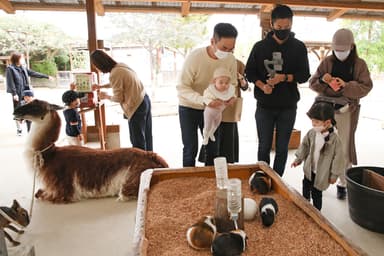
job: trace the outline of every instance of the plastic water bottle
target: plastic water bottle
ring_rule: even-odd
[[[236,229],[237,227],[237,222],[241,208],[242,203],[241,186],[241,180],[237,178],[232,178],[234,179],[229,179],[227,183],[227,207],[228,211],[230,214],[231,218],[235,223]]]
[[[224,189],[228,186],[226,184],[228,180],[228,175],[227,162],[225,157],[216,157],[214,160],[214,164],[215,172],[217,187],[219,189]]]

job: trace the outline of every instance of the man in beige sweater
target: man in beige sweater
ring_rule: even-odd
[[[210,46],[199,48],[191,52],[185,61],[182,70],[177,86],[179,102],[179,117],[183,146],[183,166],[195,166],[196,158],[198,150],[198,129],[201,133],[204,126],[204,119],[203,112],[205,107],[204,102],[203,93],[210,83],[215,69],[221,67],[228,69],[231,75],[231,84],[235,86],[237,82],[237,67],[236,60],[232,53],[234,49],[237,35],[237,31],[235,27],[228,23],[219,23],[214,27],[214,31]],[[211,141],[206,145],[205,165],[213,165],[213,158],[218,155],[217,140],[215,142]],[[209,103],[209,107],[221,107],[221,100],[214,100]]]

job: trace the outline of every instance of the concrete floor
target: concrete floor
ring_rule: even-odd
[[[55,205],[35,200],[32,219],[24,235],[18,236],[12,233],[12,236],[24,244],[34,244],[37,256],[91,255],[95,256],[108,255],[125,256],[131,254],[130,245],[133,237],[136,208],[136,202],[117,203],[114,198],[88,200],[66,205]],[[28,211],[31,203],[33,174],[26,166],[23,159],[23,148],[27,134],[17,138],[14,122],[12,121],[10,96],[1,89],[0,100],[3,120],[0,124],[0,159],[2,163],[0,183],[0,205],[9,206],[13,199],[17,199]],[[176,91],[171,88],[156,91],[152,96],[153,100],[153,112],[154,150],[166,159],[171,167],[177,168],[181,167],[181,158],[182,146],[177,111]],[[365,165],[384,166],[383,150],[384,138],[383,119],[382,114],[384,91],[377,82],[372,92],[362,102],[361,116],[357,134],[357,145],[359,165]],[[331,222],[349,239],[356,245],[360,247],[370,255],[383,255],[384,247],[384,234],[374,233],[359,226],[352,221],[349,215],[347,201],[340,201],[336,199],[336,186],[332,186],[324,192],[322,213]],[[244,108],[242,120],[239,124],[240,142],[240,163],[256,163],[257,143],[254,118],[255,102],[251,93],[244,93]],[[310,123],[305,114],[313,100],[314,94],[306,87],[301,87],[301,93],[302,97],[298,109],[296,128],[302,130],[302,136],[310,127]],[[107,124],[120,124],[120,141],[122,147],[130,147],[126,121],[121,118],[121,111],[117,105],[107,105]],[[290,151],[284,179],[287,183],[301,192],[302,167],[294,169],[288,167],[293,159],[294,150]],[[57,104],[61,104],[62,89],[41,89],[37,88],[35,93],[37,98],[43,99]],[[94,148],[98,143],[88,143]]]

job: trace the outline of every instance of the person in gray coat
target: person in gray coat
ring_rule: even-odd
[[[28,69],[23,65],[24,61],[24,57],[22,53],[15,52],[11,54],[10,59],[11,64],[6,68],[6,81],[7,93],[10,93],[12,95],[13,107],[14,109],[22,104],[23,97],[24,91],[29,91],[33,89],[29,82],[29,77],[52,79],[50,76]],[[22,132],[21,120],[16,120],[17,134],[19,136],[21,136]]]
[[[334,127],[336,123],[334,116],[334,108],[330,103],[324,102],[315,102],[307,113],[308,117],[311,119],[313,128],[308,131],[295,154],[296,158],[290,166],[295,167],[299,165],[304,161],[304,167],[303,165],[304,174],[302,190],[302,194],[309,202],[312,197],[314,206],[320,211],[322,207],[322,191],[326,190],[330,184],[334,184],[339,176],[344,172],[345,161],[341,141]]]

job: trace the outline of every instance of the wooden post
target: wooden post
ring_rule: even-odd
[[[264,39],[268,33],[270,30],[271,32],[271,15],[270,10],[263,10],[265,11],[261,11],[259,15],[261,29],[262,29],[261,33],[262,33],[261,37]]]

